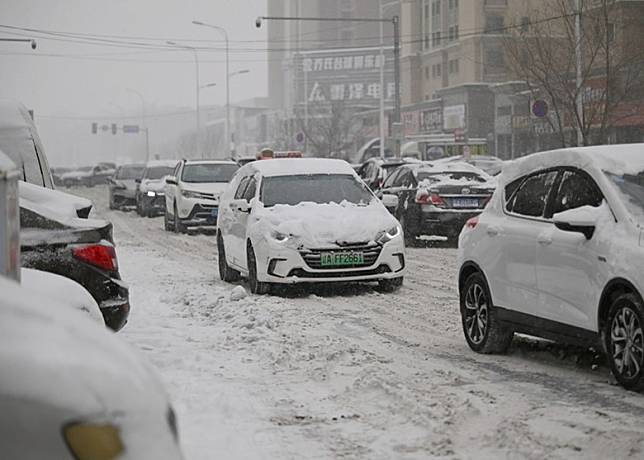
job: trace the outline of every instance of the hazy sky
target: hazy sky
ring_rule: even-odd
[[[250,74],[233,77],[231,88],[233,101],[266,95],[266,53],[255,50],[265,48],[266,29],[256,30],[254,23],[257,16],[265,13],[267,0],[0,0],[0,25],[14,26],[66,33],[99,35],[108,40],[121,40],[120,36],[129,37],[127,41],[141,43],[145,37],[159,39],[155,44],[163,45],[167,39],[187,44],[218,49],[199,52],[201,64],[200,76],[202,84],[216,82],[219,86],[202,90],[201,104],[223,104],[225,100],[225,77],[223,37],[217,31],[190,24],[195,19],[226,27],[230,36],[232,49],[238,49],[231,54],[231,71],[250,69]],[[105,113],[140,111],[140,100],[126,89],[131,88],[143,93],[151,111],[156,106],[195,106],[195,67],[192,53],[181,50],[166,51],[75,43],[60,40],[85,41],[91,37],[72,38],[60,36],[55,41],[37,33],[14,31],[38,39],[38,49],[33,52],[27,44],[0,43],[0,97],[12,97],[20,100],[41,115],[91,115]],[[7,28],[0,28],[0,37],[16,37]],[[151,62],[147,61],[180,61],[176,62]]]

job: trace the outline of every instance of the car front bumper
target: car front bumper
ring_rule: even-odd
[[[268,243],[263,256],[261,250],[258,256],[258,280],[272,283],[281,284],[376,281],[403,277],[406,271],[406,261],[402,237],[383,245],[372,245],[368,247],[352,249],[339,248],[309,251],[282,247],[278,244]],[[353,250],[363,252],[370,263],[361,266],[330,268],[321,268],[319,264],[310,261],[319,259],[316,254],[329,251],[342,252]]]
[[[216,226],[219,212],[219,206],[218,202],[201,200],[185,200],[185,198],[181,204],[180,202],[178,211],[182,224],[189,227]]]
[[[165,195],[162,193],[157,193],[153,196],[149,196],[146,191],[140,196],[141,206],[144,210],[161,213],[165,213]]]

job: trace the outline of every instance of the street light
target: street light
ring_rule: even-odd
[[[195,47],[190,46],[186,45],[182,45],[172,41],[166,41],[166,44],[179,48],[189,50],[193,52],[195,63],[196,85],[195,84],[196,92],[196,152],[198,156],[201,149],[201,143],[200,128],[201,124],[200,119],[200,92],[199,69],[199,62],[197,50]],[[200,156],[204,157],[203,152]]]
[[[0,42],[13,42],[30,43],[32,50],[36,50],[37,46],[37,43],[35,39],[28,39],[8,38],[0,38]]]
[[[126,91],[130,92],[134,94],[139,97],[141,101],[142,113],[142,119],[143,129],[145,133],[146,139],[146,163],[150,161],[149,135],[149,128],[147,124],[146,112],[146,105],[145,100],[142,94],[138,91],[130,88],[126,88]]]
[[[384,46],[384,22],[380,22],[380,57],[381,61],[380,72],[379,124],[379,135],[380,139],[379,144],[379,149],[380,157],[384,160],[385,154],[385,133],[386,129],[385,124],[385,69]],[[380,3],[379,8],[379,17],[382,21],[384,18],[384,11],[391,7],[399,5],[398,1],[388,3],[384,4]]]
[[[394,30],[394,58],[395,62],[394,66],[395,74],[395,97],[394,122],[399,126],[401,118],[400,81],[400,19],[397,14],[390,19],[376,18],[364,18],[302,17],[268,16],[259,16],[255,21],[255,25],[258,29],[262,27],[263,21],[267,20],[288,21],[303,21],[326,22],[344,22],[367,23],[380,23],[382,24],[389,23],[393,24]],[[396,156],[400,158],[400,139],[396,140]]]
[[[223,34],[226,42],[226,137],[226,150],[230,152],[231,144],[230,114],[230,77],[231,77],[229,69],[229,53],[230,49],[229,44],[229,37],[225,28],[216,25],[210,24],[195,20],[191,23],[198,26],[207,27],[216,30]]]

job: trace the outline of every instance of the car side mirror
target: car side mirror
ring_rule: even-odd
[[[396,195],[388,194],[383,194],[381,200],[384,206],[388,209],[394,209],[398,207],[399,203],[399,199]]]
[[[244,213],[250,213],[251,209],[251,204],[247,201],[244,199],[236,199],[236,200],[231,201],[230,206],[233,211],[238,211]]]
[[[593,237],[599,217],[599,208],[588,206],[584,206],[584,207],[573,209],[556,214],[553,218],[554,223],[557,228],[562,231],[569,232],[582,233],[588,241]]]
[[[172,176],[167,176],[165,179],[165,183],[169,185],[178,185],[178,183],[176,177]]]

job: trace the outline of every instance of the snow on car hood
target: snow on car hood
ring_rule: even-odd
[[[192,191],[217,195],[221,195],[228,188],[228,183],[187,183],[183,182],[182,185],[182,189],[188,191]]]
[[[165,176],[161,179],[143,179],[140,184],[140,191],[143,192],[151,191],[158,192],[163,192],[166,184],[165,181]]]
[[[78,217],[77,211],[83,209],[91,209],[93,204],[90,200],[66,193],[21,181],[19,181],[19,195],[21,205],[26,202],[56,210],[59,215],[64,215],[74,219]]]
[[[34,269],[21,268],[21,285],[29,291],[60,303],[52,303],[47,305],[47,307],[57,308],[61,304],[87,315],[101,326],[106,326],[98,305],[92,296],[84,287],[72,280],[59,275]]]
[[[113,333],[65,305],[51,306],[56,302],[49,298],[40,296],[5,278],[0,277],[0,366],[4,370],[0,374],[0,397],[11,397],[69,410],[79,418],[94,416],[99,417],[117,412],[125,414],[161,412],[162,417],[168,406],[168,398],[154,369],[139,357],[138,353]]]
[[[256,217],[258,221],[255,227],[267,239],[273,239],[271,233],[276,232],[291,236],[298,245],[310,248],[320,248],[334,246],[340,243],[353,243],[374,241],[378,233],[390,229],[399,223],[379,201],[374,199],[369,205],[357,205],[350,202],[321,204],[306,202],[294,206],[286,205],[278,205],[268,208],[261,208]]]

